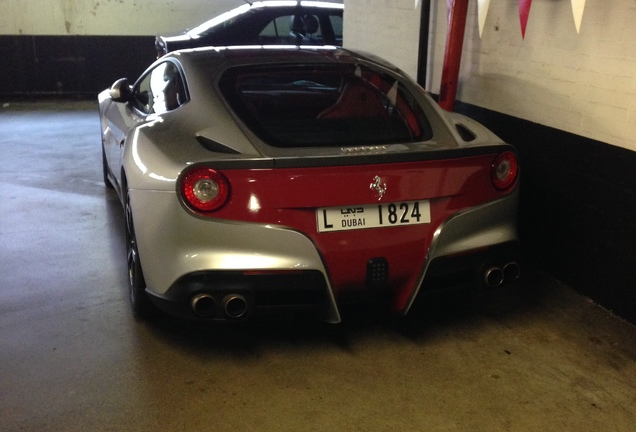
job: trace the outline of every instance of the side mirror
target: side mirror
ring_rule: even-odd
[[[110,98],[115,102],[119,102],[124,103],[130,101],[132,94],[132,90],[127,78],[121,78],[114,83],[111,87],[109,91]]]

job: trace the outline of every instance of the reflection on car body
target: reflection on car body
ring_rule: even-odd
[[[519,173],[516,151],[474,120],[441,110],[428,94],[404,73],[379,59],[334,47],[221,47],[172,52],[156,61],[132,86],[123,78],[99,95],[102,128],[104,181],[115,189],[124,205],[131,300],[135,312],[143,316],[157,307],[182,318],[239,321],[260,310],[313,309],[329,322],[340,322],[343,303],[380,297],[393,312],[406,315],[419,295],[445,286],[467,284],[497,286],[518,276],[516,216]]]

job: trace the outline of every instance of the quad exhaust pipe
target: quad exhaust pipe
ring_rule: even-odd
[[[214,298],[210,295],[206,294],[197,294],[192,298],[191,302],[191,306],[194,312],[199,316],[203,317],[207,317],[211,316],[215,313],[216,309],[216,302]]]
[[[224,313],[227,318],[236,319],[243,318],[246,314],[248,309],[248,305],[247,301],[243,295],[237,294],[231,294],[224,297],[222,303],[222,309]]]
[[[229,319],[238,319],[246,317],[249,307],[248,302],[244,296],[240,294],[227,294],[222,300],[220,304],[220,312],[223,317]],[[209,294],[201,293],[192,297],[191,302],[191,307],[195,314],[201,317],[211,317],[218,315],[217,310],[217,302],[213,296]]]
[[[498,287],[505,283],[512,282],[518,279],[521,272],[521,268],[517,262],[512,261],[506,264],[501,268],[496,266],[490,267],[484,272],[483,279],[484,282],[487,287],[494,288]]]
[[[490,267],[485,271],[484,276],[484,281],[485,285],[491,288],[497,287],[503,284],[504,280],[504,273],[502,269],[498,267]]]
[[[516,280],[520,277],[521,273],[521,269],[520,265],[516,262],[510,262],[505,265],[503,269],[504,277],[504,282],[511,282]]]

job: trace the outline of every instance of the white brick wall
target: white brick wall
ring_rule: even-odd
[[[366,51],[387,59],[402,69],[412,77],[417,77],[417,65],[418,55],[421,7],[419,0],[344,0],[345,5],[343,45],[347,48]]]
[[[522,38],[516,1],[491,0],[483,36],[479,38],[477,20],[477,1],[470,0],[458,96],[459,100],[636,151],[636,2],[632,0],[587,0],[580,32],[576,33],[570,1],[535,0],[532,4],[524,41]],[[439,91],[447,27],[445,0],[436,0],[437,11],[435,15],[433,75],[429,85],[433,92]]]
[[[636,151],[636,0],[587,0],[580,31],[577,35],[569,0],[533,0],[524,40],[522,40],[517,0],[491,0],[483,35],[479,38],[477,18],[477,0],[470,0],[457,99],[462,101]],[[419,0],[345,0],[345,46],[365,49],[388,59],[412,75],[416,77],[420,9]],[[428,89],[435,93],[439,93],[447,30],[446,0],[433,0]]]

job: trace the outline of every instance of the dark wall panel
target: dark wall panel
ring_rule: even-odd
[[[456,109],[486,125],[503,139],[517,147],[521,155],[522,169],[520,216],[520,233],[526,257],[536,265],[587,295],[607,308],[636,323],[636,152],[586,138],[474,106],[458,103]]]
[[[90,97],[108,86],[118,78],[123,77],[136,78],[155,58],[153,37],[104,36],[0,36],[0,55],[2,59],[0,70],[0,82],[4,83],[0,90],[0,96],[4,98],[26,96],[33,97],[55,95],[66,95]]]

